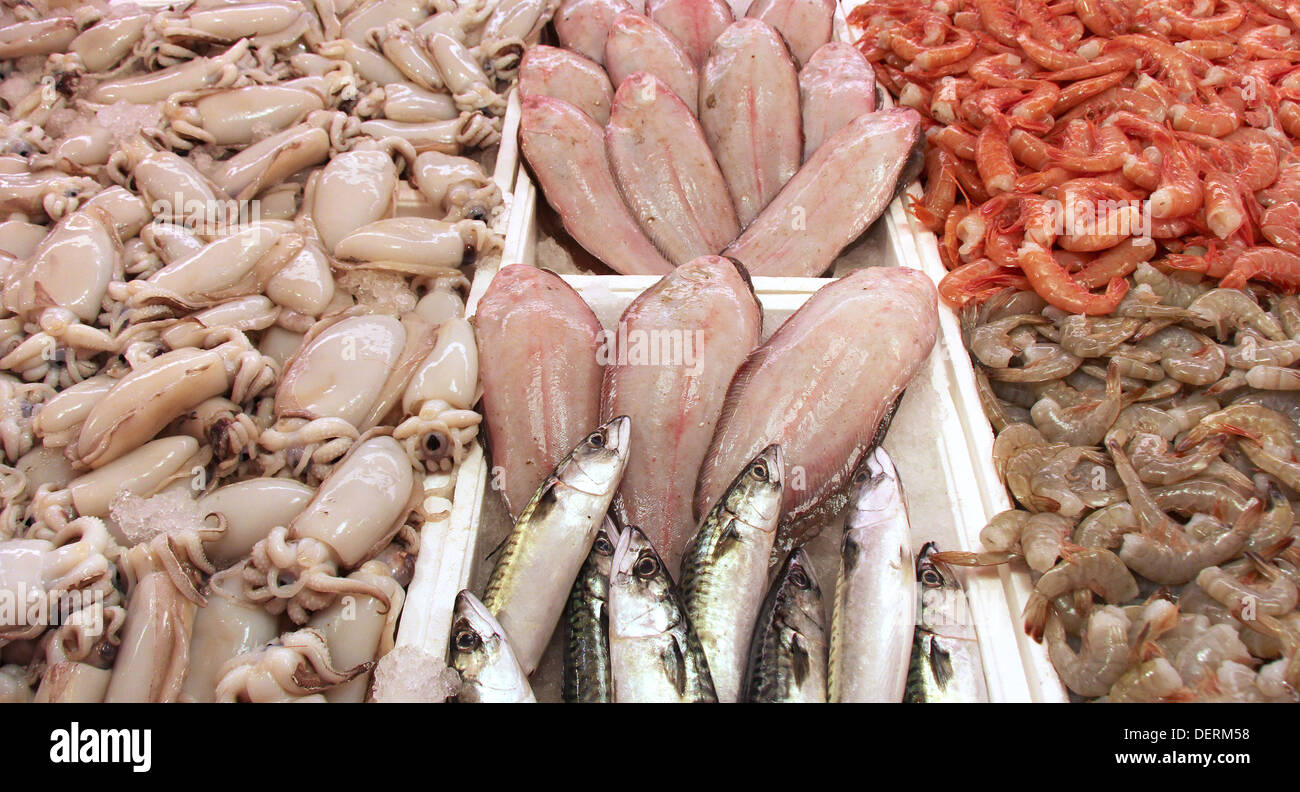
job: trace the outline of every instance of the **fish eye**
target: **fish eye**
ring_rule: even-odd
[[[614,548],[612,544],[608,538],[602,535],[597,537],[594,543],[594,548],[596,552],[602,555],[612,555]]]
[[[599,448],[604,447],[606,442],[605,435],[601,432],[593,432],[588,439],[588,443],[593,446]]]
[[[927,568],[922,573],[921,577],[923,584],[933,587],[940,587],[943,583],[942,577],[938,572],[932,568]]]
[[[870,474],[864,470],[857,473],[854,478],[854,482],[857,484],[861,484],[867,481],[870,477]]]
[[[751,469],[751,475],[759,481],[767,481],[769,477],[767,466],[762,462],[756,462]]]
[[[790,579],[791,583],[796,587],[800,589],[809,589],[811,581],[802,569],[796,568],[791,572]]]
[[[459,651],[471,651],[477,648],[481,642],[477,633],[470,629],[465,628],[458,631],[454,639],[454,644]]]
[[[656,575],[660,567],[658,560],[651,555],[647,554],[638,559],[634,566],[633,571],[636,576],[642,579],[648,579]]]

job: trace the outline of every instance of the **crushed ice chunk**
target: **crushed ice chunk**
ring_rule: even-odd
[[[124,490],[115,497],[110,506],[110,515],[131,546],[147,541],[162,533],[172,534],[188,529],[199,529],[204,527],[203,515],[194,498],[184,488],[170,488],[147,498]]]
[[[160,103],[148,104],[134,104],[124,101],[120,101],[114,104],[103,107],[96,112],[96,119],[99,125],[107,129],[115,143],[134,137],[140,130],[159,127],[162,123],[163,117]]]
[[[414,646],[398,646],[382,658],[375,667],[371,697],[375,702],[388,703],[440,703],[459,693],[460,683],[459,676],[454,669],[449,668],[442,659]]]

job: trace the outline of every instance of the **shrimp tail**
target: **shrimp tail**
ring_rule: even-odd
[[[1049,605],[1049,600],[1044,596],[1036,591],[1030,594],[1026,604],[1023,615],[1025,632],[1037,643],[1041,643],[1046,623]]]

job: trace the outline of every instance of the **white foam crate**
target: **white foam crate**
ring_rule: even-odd
[[[438,513],[447,504],[435,500],[451,490],[451,507],[439,518],[427,522],[421,527],[419,553],[399,623],[395,646],[415,648],[437,657],[445,657],[451,621],[451,606],[456,595],[469,581],[462,576],[463,559],[470,557],[477,528],[486,472],[481,444],[475,442],[461,465],[451,473],[427,476],[424,490],[431,496],[424,505],[432,513]],[[503,124],[502,137],[493,170],[493,178],[502,191],[505,209],[494,221],[495,230],[504,234],[518,213],[513,210],[514,184],[518,169],[518,133],[520,106],[517,92],[511,92]],[[499,263],[484,262],[494,273]],[[478,297],[472,293],[473,304]]]

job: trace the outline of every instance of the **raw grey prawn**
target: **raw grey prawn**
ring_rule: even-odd
[[[1138,596],[1138,584],[1121,559],[1107,549],[1089,548],[1071,554],[1040,577],[1026,603],[1024,616],[1026,634],[1041,642],[1051,600],[1062,595],[1083,589],[1090,590],[1111,604],[1121,604]]]

